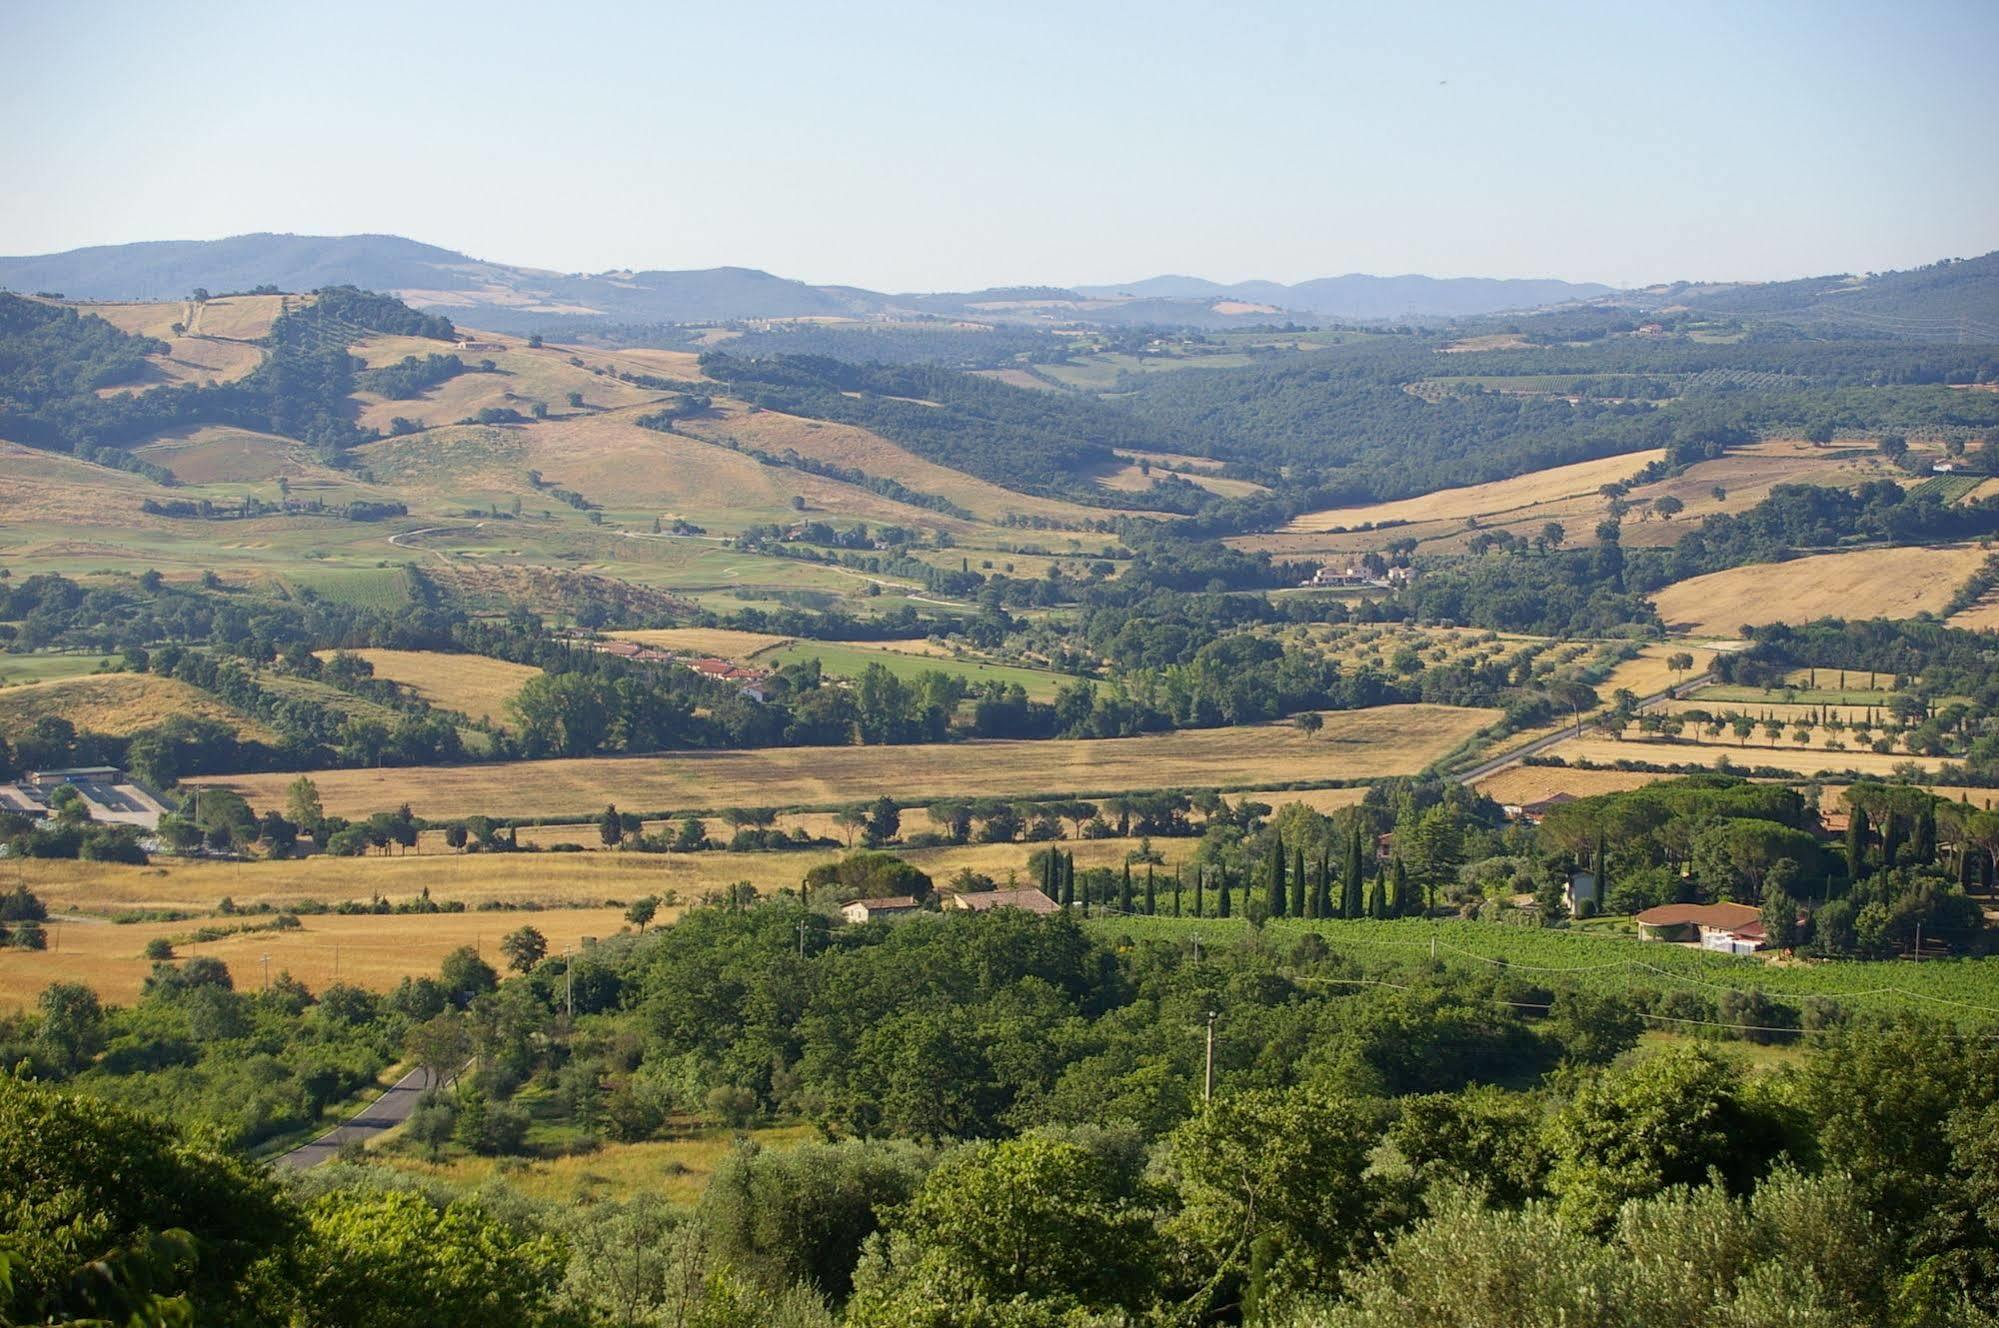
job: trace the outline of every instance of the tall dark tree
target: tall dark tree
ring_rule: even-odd
[[[1285,852],[1281,834],[1273,832],[1271,849],[1267,869],[1267,901],[1268,913],[1271,918],[1282,918],[1286,912]]]
[[[1868,818],[1864,808],[1856,806],[1852,809],[1847,830],[1845,844],[1845,854],[1849,880],[1857,884],[1866,874],[1865,857],[1869,834]]]
[[[1145,880],[1143,913],[1147,916],[1156,916],[1157,902],[1155,876],[1152,864],[1148,864]]]
[[[1221,918],[1229,918],[1232,913],[1231,884],[1227,871],[1224,869],[1219,872],[1218,881],[1218,907],[1217,916]]]
[[[1119,892],[1119,911],[1127,916],[1131,913],[1134,900],[1132,876],[1129,860],[1123,866]]]
[[[1322,849],[1318,866],[1318,872],[1315,916],[1321,918],[1331,918],[1334,913],[1332,893],[1332,870],[1329,844]]]
[[[1289,912],[1292,917],[1304,917],[1308,915],[1308,894],[1304,848],[1300,845],[1294,848],[1291,874]]]

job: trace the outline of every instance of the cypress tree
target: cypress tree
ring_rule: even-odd
[[[1227,871],[1223,868],[1218,875],[1218,884],[1219,892],[1217,917],[1226,919],[1230,917],[1232,912],[1231,901],[1231,886]]]
[[[1317,887],[1315,916],[1319,918],[1330,918],[1334,913],[1331,890],[1331,877],[1330,844],[1321,851]]]
[[[1272,848],[1267,870],[1267,899],[1269,918],[1284,918],[1286,909],[1285,858],[1283,841],[1280,833],[1273,832]]]
[[[1922,810],[1915,819],[1909,854],[1915,864],[1925,866],[1933,864],[1936,857],[1937,829],[1933,805],[1926,800]]]
[[[1901,816],[1891,809],[1884,812],[1881,834],[1884,870],[1891,870],[1897,866],[1902,837]]]
[[[1144,903],[1144,912],[1146,916],[1156,916],[1156,891],[1153,867],[1149,863],[1145,880]]]
[[[1308,897],[1306,873],[1306,863],[1302,845],[1294,849],[1292,878],[1290,888],[1290,916],[1303,917],[1308,915]]]
[[[1119,905],[1121,912],[1128,914],[1132,913],[1133,897],[1133,887],[1129,860],[1123,866],[1119,897]]]
[[[1414,902],[1410,892],[1405,866],[1398,855],[1392,862],[1392,893],[1394,916],[1405,915],[1412,910]]]
[[[1204,895],[1204,890],[1206,875],[1206,867],[1198,867],[1194,888],[1193,915],[1197,918],[1205,916]]]
[[[1866,811],[1857,805],[1852,811],[1846,835],[1845,851],[1849,880],[1856,884],[1865,877],[1865,853],[1868,835],[1868,824]]]
[[[1363,916],[1364,904],[1364,890],[1362,840],[1360,824],[1357,819],[1350,835],[1342,917],[1357,918]]]
[[[1385,919],[1389,915],[1382,876],[1377,873],[1371,884],[1368,896],[1368,917],[1375,919]]]

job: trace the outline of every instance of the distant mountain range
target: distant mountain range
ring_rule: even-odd
[[[212,241],[164,241],[86,248],[45,256],[0,258],[0,286],[17,291],[50,291],[81,299],[176,299],[199,287],[218,292],[268,285],[292,291],[339,283],[398,293],[407,301],[479,326],[523,328],[539,317],[594,315],[621,322],[705,322],[763,318],[923,315],[1024,323],[1172,323],[1225,326],[1299,317],[1349,319],[1464,316],[1605,296],[1609,286],[1551,281],[1343,276],[1285,286],[1275,282],[1215,283],[1187,277],[1159,277],[1122,286],[1037,287],[920,294],[882,293],[855,287],[813,285],[746,268],[570,274],[483,261],[443,248],[391,235],[306,236],[259,233]]]
[[[1999,339],[1999,254],[1898,273],[1759,284],[1675,284],[1634,291],[1554,280],[1345,275],[1290,284],[1259,280],[1225,284],[1189,276],[1159,276],[1120,285],[1008,288],[967,292],[893,294],[846,286],[815,285],[741,267],[568,274],[483,260],[393,235],[307,236],[259,233],[211,241],[165,241],[85,248],[52,255],[0,259],[0,289],[58,292],[74,299],[160,299],[181,297],[198,287],[220,293],[269,286],[295,291],[342,283],[397,294],[414,306],[436,310],[470,326],[522,332],[551,321],[599,318],[618,323],[704,323],[753,319],[933,317],[1030,326],[1155,324],[1214,328],[1286,321],[1448,319],[1579,303],[1616,303],[1651,309],[1687,304],[1722,312],[1840,322],[1855,328],[1940,337],[1961,326],[1981,339]]]
[[[1336,318],[1387,319],[1406,317],[1455,317],[1534,308],[1613,294],[1612,286],[1547,279],[1437,278],[1419,275],[1383,276],[1351,274],[1310,280],[1291,285],[1268,281],[1248,281],[1224,285],[1196,277],[1160,276],[1120,286],[1082,287],[1080,293],[1090,297],[1249,302]]]

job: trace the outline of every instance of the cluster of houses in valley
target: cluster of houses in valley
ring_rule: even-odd
[[[769,671],[710,656],[689,655],[625,640],[604,640],[591,642],[593,650],[633,661],[669,663],[684,667],[711,679],[733,684],[744,697],[760,703],[768,698]]]
[[[1392,566],[1379,573],[1362,566],[1350,565],[1340,569],[1330,565],[1321,565],[1305,585],[1314,588],[1356,588],[1395,589],[1409,584],[1415,577],[1414,569],[1406,566]]]
[[[940,907],[947,911],[988,912],[1012,907],[1038,916],[1059,912],[1059,906],[1038,888],[1031,888],[964,892],[945,891],[940,896]],[[841,912],[845,921],[855,924],[910,915],[923,910],[924,904],[913,896],[892,897],[856,900],[843,906]]]
[[[18,781],[0,784],[0,813],[12,813],[38,821],[54,814],[57,791],[66,787],[73,790],[94,822],[155,830],[169,808],[152,792],[117,767],[101,766],[32,771]]]

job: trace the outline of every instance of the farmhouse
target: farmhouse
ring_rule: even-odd
[[[1038,888],[1028,888],[947,894],[944,899],[945,909],[983,912],[1006,908],[1017,908],[1031,913],[1045,915],[1059,912],[1059,906]]]
[[[906,915],[920,910],[920,904],[915,898],[907,896],[855,900],[843,906],[841,912],[845,922],[859,925],[872,920]]]
[[[1524,804],[1507,804],[1502,807],[1502,813],[1507,819],[1525,821],[1530,824],[1538,825],[1550,809],[1568,802],[1577,801],[1576,796],[1565,792],[1558,792],[1547,798]]]
[[[1752,953],[1762,947],[1766,940],[1759,910],[1748,905],[1732,903],[1706,904],[1674,904],[1658,906],[1639,913],[1635,917],[1641,939],[1700,944],[1704,948],[1730,953]]]
[[[41,820],[52,813],[52,799],[57,789],[67,786],[75,790],[93,821],[155,830],[168,808],[149,790],[135,782],[117,767],[82,767],[29,772],[23,780],[0,786],[0,810]]]

